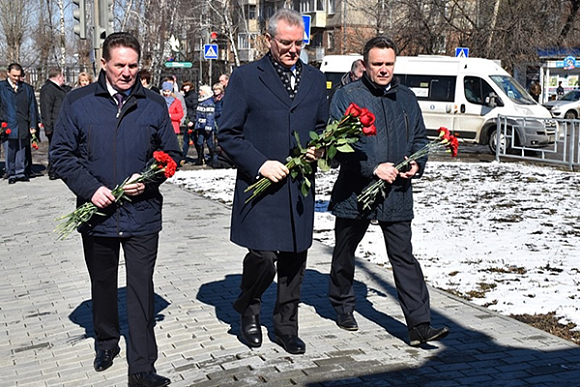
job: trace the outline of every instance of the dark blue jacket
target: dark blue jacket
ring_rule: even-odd
[[[317,70],[304,64],[297,94],[294,99],[290,98],[268,56],[234,70],[229,82],[220,119],[218,135],[220,146],[238,167],[232,214],[231,239],[234,243],[251,249],[271,251],[300,252],[307,250],[311,246],[314,216],[314,183],[306,199],[300,192],[300,181],[294,181],[289,177],[280,182],[273,184],[263,196],[245,205],[245,200],[252,194],[243,192],[251,184],[257,181],[259,169],[266,160],[276,160],[285,163],[296,143],[292,132],[298,132],[303,146],[309,141],[309,131],[320,131],[325,127],[328,116],[324,75]],[[308,176],[312,182],[314,176]]]
[[[196,109],[196,117],[194,129],[198,130],[213,131],[215,128],[215,106],[212,96],[202,101],[198,101]]]
[[[113,189],[133,174],[142,172],[156,150],[164,150],[175,160],[179,160],[179,149],[177,139],[172,127],[165,101],[162,96],[146,89],[137,81],[123,107],[119,113],[116,103],[107,90],[104,72],[101,72],[98,82],[70,92],[66,97],[56,124],[50,150],[50,159],[55,171],[76,195],[78,206],[90,200],[97,189],[103,186]],[[148,235],[161,231],[161,217],[162,197],[158,189],[162,180],[148,185],[144,193],[118,205],[113,205],[100,210],[105,216],[95,215],[80,231],[91,235],[107,237],[119,237]]]
[[[407,221],[413,219],[413,200],[411,179],[397,178],[393,184],[387,186],[387,196],[384,200],[380,198],[371,210],[363,211],[361,206],[357,201],[357,195],[378,179],[373,174],[376,167],[381,163],[390,162],[395,165],[427,144],[426,132],[420,108],[412,91],[405,86],[399,84],[395,78],[391,83],[391,88],[387,91],[376,87],[365,74],[362,79],[349,84],[337,90],[333,97],[331,105],[331,115],[334,120],[340,118],[351,102],[369,110],[376,116],[377,135],[364,137],[354,144],[355,152],[337,155],[340,162],[340,171],[332,193],[329,210],[338,217],[352,219],[375,219],[386,222]],[[419,171],[414,178],[418,178],[422,175],[427,157],[418,160]]]
[[[39,121],[37,102],[35,97],[34,90],[31,86],[23,82],[19,82],[18,87],[18,91],[15,93],[7,79],[0,82],[0,122],[6,122],[11,131],[7,138],[12,140],[23,139],[27,139],[31,128],[37,128]]]

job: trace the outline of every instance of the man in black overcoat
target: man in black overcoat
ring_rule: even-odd
[[[260,323],[261,297],[278,272],[278,289],[273,321],[276,340],[287,352],[295,354],[304,353],[305,345],[298,335],[298,304],[306,263],[307,249],[311,246],[314,216],[314,183],[305,198],[300,192],[300,179],[293,180],[285,163],[293,148],[297,145],[293,132],[297,132],[304,147],[308,141],[310,131],[322,131],[327,121],[328,111],[325,93],[325,78],[319,71],[301,62],[299,58],[303,43],[304,27],[302,17],[295,11],[285,9],[277,11],[270,19],[266,37],[270,48],[269,53],[259,60],[236,69],[230,78],[220,121],[218,137],[220,145],[238,168],[232,213],[231,241],[250,250],[244,259],[241,292],[233,307],[241,314],[241,334],[244,341],[252,347],[259,347],[263,341]],[[262,176],[274,182],[264,194],[246,204],[251,193],[244,190]],[[314,160],[322,155],[310,148],[309,157]],[[314,176],[307,176],[312,182]]]

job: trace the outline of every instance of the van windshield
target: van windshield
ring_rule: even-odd
[[[494,83],[500,87],[510,99],[516,103],[527,105],[532,105],[536,103],[532,98],[526,91],[515,79],[510,76],[498,75],[492,75],[490,77]]]

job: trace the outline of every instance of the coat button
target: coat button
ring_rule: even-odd
[[[122,230],[121,232],[120,230],[119,235],[122,236],[123,234]]]

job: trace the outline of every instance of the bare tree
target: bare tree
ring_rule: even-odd
[[[21,58],[21,47],[29,26],[31,4],[31,0],[0,0],[0,25],[5,36],[5,40],[7,48],[7,57],[9,62],[19,62]]]

